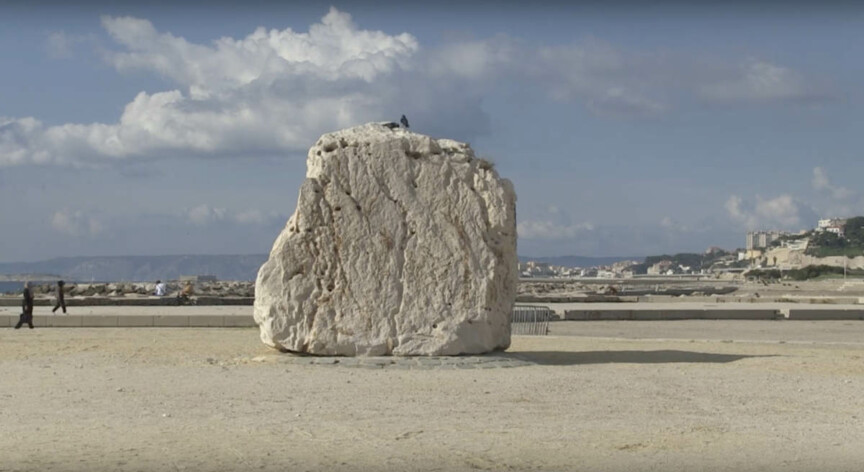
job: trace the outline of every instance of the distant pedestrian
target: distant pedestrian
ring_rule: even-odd
[[[33,320],[33,297],[29,282],[25,282],[24,285],[23,293],[22,312],[20,316],[19,321],[13,329],[19,329],[24,323],[28,324],[30,330],[34,328],[32,320]]]
[[[161,281],[162,280],[157,280],[155,288],[155,295],[158,296],[165,296],[167,291],[166,284]]]
[[[191,297],[193,293],[193,287],[191,282],[187,281],[184,286],[180,293],[179,293],[177,297],[177,301],[178,305],[191,303]]]
[[[409,128],[409,124],[407,119],[405,115],[403,114],[401,117],[400,122],[406,129]]]
[[[56,312],[57,309],[62,307],[63,314],[67,314],[64,295],[64,288],[65,284],[63,280],[58,280],[56,288],[56,303],[53,309],[52,308],[52,313]]]

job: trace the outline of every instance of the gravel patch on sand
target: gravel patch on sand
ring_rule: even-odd
[[[515,337],[509,353],[498,358],[519,360],[525,365],[506,368],[461,368],[442,365],[430,368],[364,368],[330,361],[330,365],[296,362],[263,347],[255,329],[72,329],[0,330],[0,470],[58,471],[128,470],[417,471],[521,470],[646,471],[859,471],[864,460],[864,361],[864,344],[780,342],[776,339],[737,341],[738,322],[713,322],[711,339],[646,339],[638,334],[646,322],[606,322],[607,328],[595,323],[596,336]],[[682,322],[655,322],[669,329]]]

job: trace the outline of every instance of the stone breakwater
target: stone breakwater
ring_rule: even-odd
[[[156,289],[156,284],[148,282],[82,283],[70,283],[66,284],[64,292],[67,299],[77,297],[122,297],[131,298],[152,296]],[[248,281],[218,281],[216,282],[199,282],[193,284],[193,297],[246,298],[254,297],[254,282]],[[35,284],[32,288],[35,298],[51,298],[55,297],[56,284],[48,283]],[[167,282],[166,297],[175,298],[180,294],[184,284],[177,282]],[[20,291],[3,295],[20,297]]]

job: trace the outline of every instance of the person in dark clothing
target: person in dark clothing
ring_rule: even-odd
[[[19,329],[26,322],[31,330],[34,328],[32,320],[33,318],[33,297],[32,292],[29,287],[29,282],[25,282],[24,284],[22,308],[22,312],[20,316],[19,321],[14,328]]]
[[[67,313],[64,296],[64,286],[65,284],[63,280],[57,281],[56,295],[57,299],[56,304],[52,310],[52,313],[56,312],[57,309],[62,307],[62,311],[65,315]]]

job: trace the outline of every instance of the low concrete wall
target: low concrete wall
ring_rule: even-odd
[[[806,305],[864,304],[864,298],[852,296],[819,296],[815,297],[797,296],[763,296],[759,297],[751,296],[746,297],[736,296],[696,296],[678,297],[656,296],[640,296],[637,301],[640,303],[757,303],[761,304],[768,303],[794,303]]]
[[[635,296],[601,295],[597,294],[561,295],[536,295],[524,294],[522,295],[517,295],[516,302],[519,303],[607,303],[630,302],[636,302],[639,298]]]
[[[621,310],[617,309],[603,310],[568,310],[564,312],[564,320],[578,320],[582,321],[595,320],[671,320],[694,319],[730,319],[753,320],[767,320],[784,318],[778,309],[735,309],[731,310],[721,309],[649,309]]]
[[[179,327],[253,327],[257,326],[252,316],[242,315],[119,315],[34,315],[33,325],[40,328],[49,327],[62,327],[66,328],[75,327]],[[0,327],[11,327],[17,324],[19,317],[15,315],[0,315]]]
[[[790,308],[787,315],[788,319],[793,320],[864,320],[864,309],[828,309]]]

